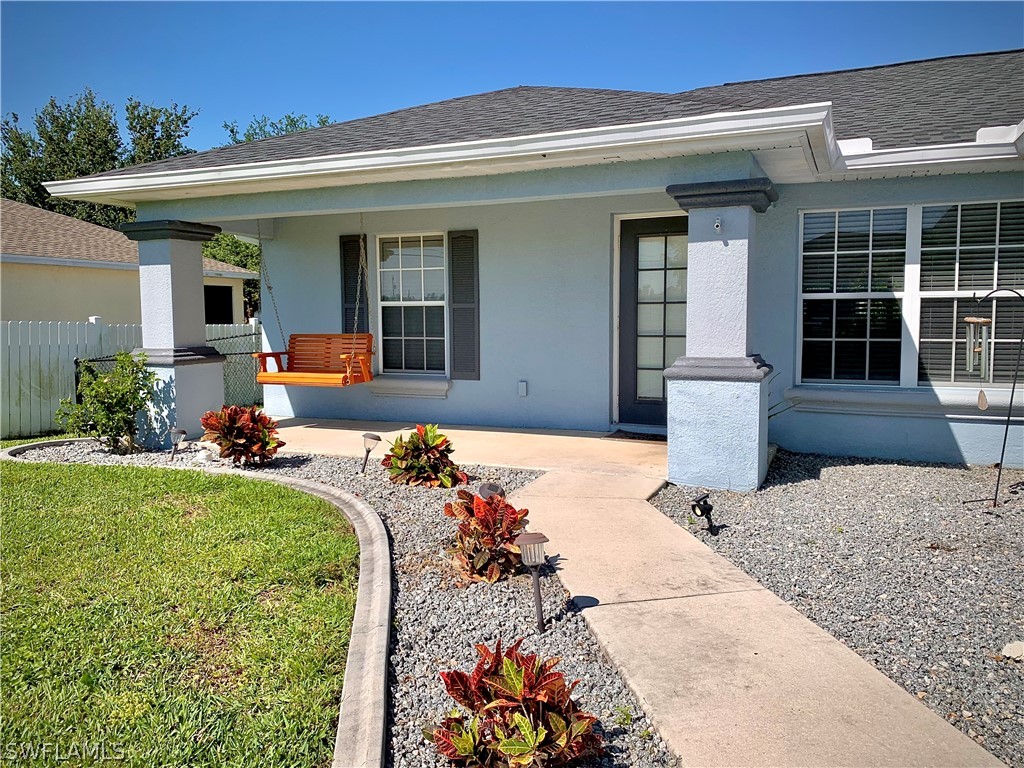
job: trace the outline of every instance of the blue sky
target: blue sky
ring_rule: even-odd
[[[523,84],[675,91],[724,82],[872,65],[955,54],[1024,47],[1024,3],[584,3],[48,3],[0,2],[1,28],[0,109],[28,119],[52,96],[63,102],[87,86],[120,110],[129,95],[160,106],[174,101],[200,110],[187,144],[198,150],[225,143],[224,120],[237,120],[243,128],[255,114],[322,113],[343,120],[452,97]]]

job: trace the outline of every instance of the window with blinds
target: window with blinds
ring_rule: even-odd
[[[802,241],[802,318],[801,377],[802,381],[883,384],[900,384],[902,317],[899,296],[904,288],[907,239],[907,209],[890,208],[808,213],[803,216]]]
[[[996,287],[1024,290],[1024,200],[872,209],[804,212],[801,224],[800,380],[807,383],[880,384],[911,386],[964,386],[984,380],[1002,384],[1011,381],[1016,360],[1016,345],[1024,328],[1024,302],[1006,295],[983,301],[979,300]],[[991,330],[988,372],[968,364],[966,317],[986,319]]]
[[[987,203],[926,206],[922,209],[920,353],[918,363],[918,383],[924,385],[951,385],[989,380],[997,383],[1010,381],[1016,361],[1016,346],[1024,326],[1024,303],[1014,297],[1005,296],[982,302],[977,300],[996,287],[1024,289],[1024,201]],[[967,371],[966,317],[991,318],[990,371]]]
[[[379,243],[379,294],[381,317],[381,354],[383,372],[426,373],[444,373],[446,369],[446,299],[447,291],[445,238],[443,234],[416,235],[380,238]]]

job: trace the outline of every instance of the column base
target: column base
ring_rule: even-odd
[[[773,370],[759,355],[737,358],[680,358],[666,371],[668,402],[668,480],[674,484],[726,490],[745,491],[757,490],[766,475],[768,463],[766,379]]]
[[[134,352],[146,354],[146,366],[157,373],[156,390],[147,421],[140,427],[140,443],[149,450],[170,449],[171,441],[169,431],[173,426],[186,430],[188,440],[198,439],[203,433],[199,418],[207,411],[220,409],[224,403],[223,362],[226,358],[211,347],[190,347],[170,350],[152,349],[139,349]]]

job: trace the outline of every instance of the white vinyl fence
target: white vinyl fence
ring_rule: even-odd
[[[141,325],[107,325],[95,318],[87,323],[47,321],[7,321],[0,323],[0,438],[31,436],[60,429],[53,418],[61,399],[75,397],[75,360],[102,357],[142,347]],[[254,404],[262,401],[262,391],[255,381],[255,362],[248,354],[260,350],[259,326],[239,325],[207,325],[207,336],[212,346],[229,355],[225,364],[225,403]]]

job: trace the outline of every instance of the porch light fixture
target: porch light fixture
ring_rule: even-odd
[[[540,568],[545,564],[546,560],[544,545],[549,540],[544,534],[537,532],[530,532],[519,535],[513,543],[520,548],[523,562],[531,571],[533,582],[537,632],[543,633],[545,628],[541,598],[539,575]]]
[[[173,463],[177,452],[187,436],[186,430],[174,427],[169,430],[169,434],[172,442],[172,449],[169,461]]]
[[[365,453],[361,471],[363,475],[365,472],[369,457],[374,448],[381,442],[381,436],[371,433],[364,433],[363,436],[364,449]]]
[[[487,482],[479,486],[478,495],[483,498],[487,499],[495,495],[504,498],[506,494],[504,489],[496,483],[492,482]]]

